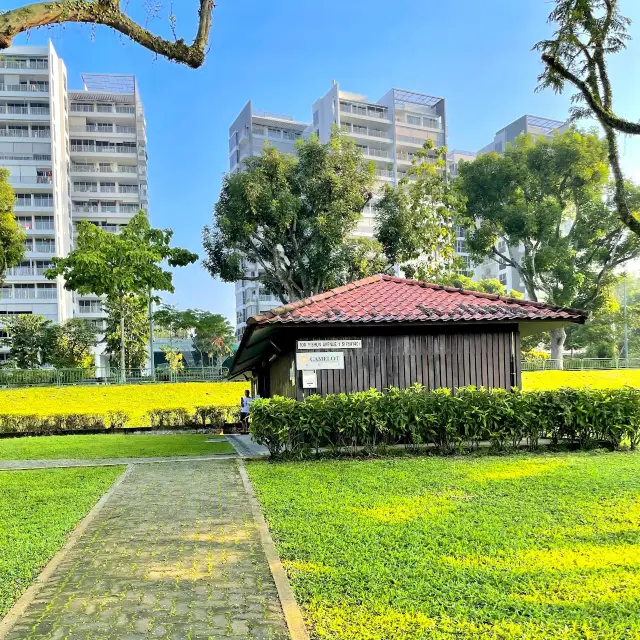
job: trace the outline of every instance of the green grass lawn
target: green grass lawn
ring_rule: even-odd
[[[0,618],[5,615],[12,604],[29,585],[44,565],[64,543],[68,534],[82,517],[89,511],[122,471],[124,467],[107,467],[103,468],[64,469],[0,472]]]
[[[208,434],[148,435],[90,435],[50,436],[0,439],[0,460],[57,459],[87,459],[141,457],[161,457],[234,453],[233,447],[221,438],[219,442],[206,442],[218,437]]]
[[[366,461],[334,461],[274,464],[255,462],[247,466],[304,616],[315,640],[434,640],[473,639],[512,640],[593,639],[604,640],[640,638],[640,453],[523,455],[507,457],[425,458]]]

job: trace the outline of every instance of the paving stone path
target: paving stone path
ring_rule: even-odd
[[[239,434],[227,434],[226,439],[242,457],[262,457],[268,455],[268,450],[265,446],[257,444],[251,435]]]
[[[7,470],[28,470],[61,467],[84,467],[107,466],[116,466],[134,464],[164,463],[175,462],[207,461],[225,459],[232,459],[237,457],[236,454],[212,454],[214,455],[192,456],[154,457],[128,458],[88,459],[69,459],[15,460],[0,460],[0,471]]]
[[[235,460],[217,460],[136,465],[110,498],[10,631],[6,640],[139,640],[143,638],[180,639],[284,640],[289,637],[277,593],[252,515],[250,504]]]

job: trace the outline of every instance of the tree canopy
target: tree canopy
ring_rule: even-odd
[[[214,0],[191,0],[194,13],[198,15],[198,28],[193,42],[189,45],[181,38],[177,37],[176,28],[177,18],[174,12],[174,6],[171,2],[168,18],[173,38],[168,39],[153,33],[130,17],[127,12],[130,3],[119,0],[60,0],[56,1],[37,2],[6,11],[0,11],[0,49],[8,49],[16,35],[40,27],[68,23],[84,23],[94,25],[104,25],[120,33],[154,53],[176,62],[195,68],[202,66],[206,56],[214,6]],[[162,2],[144,4],[148,14],[146,22],[160,12]]]
[[[65,280],[65,288],[83,294],[93,294],[106,297],[111,310],[120,309],[120,364],[123,374],[126,368],[125,343],[125,297],[131,296],[148,298],[153,290],[173,292],[172,273],[164,267],[166,262],[169,266],[185,266],[196,261],[198,256],[185,249],[171,247],[172,230],[152,229],[145,213],[141,211],[133,217],[120,234],[113,234],[85,221],[79,222],[76,246],[66,257],[53,257],[54,267],[44,272],[47,278],[62,276]]]
[[[25,254],[24,241],[26,236],[17,223],[13,211],[15,200],[15,196],[12,188],[8,181],[9,173],[7,169],[0,167],[0,284],[7,269],[20,263]]]
[[[582,307],[593,311],[603,304],[611,286],[617,281],[616,268],[640,254],[640,238],[627,230],[618,217],[608,178],[605,144],[593,133],[585,133],[572,129],[550,139],[521,136],[500,156],[494,153],[481,156],[471,163],[462,163],[456,185],[466,205],[469,250],[476,261],[489,257],[513,267],[518,273],[531,300],[543,299],[551,304]],[[640,189],[628,184],[627,191],[640,204]],[[555,335],[560,342],[555,346],[555,354],[561,349],[564,333],[561,329]],[[502,249],[498,239],[504,239],[506,246]]]
[[[627,30],[631,21],[620,13],[619,0],[555,0],[555,6],[549,17],[549,22],[555,26],[555,32],[551,38],[539,42],[535,47],[541,54],[545,69],[539,77],[540,89],[549,88],[561,94],[568,82],[578,90],[573,99],[572,117],[576,119],[592,116],[598,120],[605,131],[609,161],[615,183],[614,199],[620,220],[635,233],[640,235],[640,211],[628,197],[625,181],[620,162],[620,156],[616,132],[636,135],[640,134],[640,123],[620,117],[614,110],[614,95],[608,67],[608,58],[624,50],[630,37]]]
[[[427,141],[422,149],[416,152],[406,176],[399,181],[397,186],[385,185],[380,199],[376,206],[376,238],[382,245],[386,256],[391,264],[398,264],[407,276],[433,281],[440,279],[444,274],[455,271],[455,219],[458,206],[456,196],[451,186],[444,178],[446,163],[446,148],[435,148],[432,141]]]
[[[245,158],[245,171],[225,176],[220,197],[215,206],[212,227],[204,227],[203,242],[206,254],[204,265],[212,276],[231,282],[241,279],[259,281],[284,302],[312,295],[347,281],[354,274],[369,275],[380,269],[381,249],[379,243],[365,242],[353,237],[363,209],[371,199],[374,177],[373,163],[365,163],[355,143],[339,132],[334,131],[328,143],[322,145],[315,136],[297,143],[297,157],[282,153],[273,146],[266,145],[260,156]],[[257,264],[253,275],[246,275],[246,263]]]

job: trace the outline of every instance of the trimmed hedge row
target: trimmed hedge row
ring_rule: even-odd
[[[405,390],[391,388],[382,393],[375,390],[359,393],[309,397],[301,402],[281,397],[255,400],[250,406],[251,432],[258,443],[265,445],[274,457],[284,452],[296,456],[303,456],[324,447],[337,451],[348,450],[355,454],[361,447],[372,449],[379,445],[403,444],[412,445],[432,444],[438,452],[447,453],[465,448],[478,448],[480,441],[489,441],[499,450],[519,447],[524,441],[530,450],[537,449],[540,438],[549,438],[554,445],[567,440],[583,448],[594,442],[603,442],[616,449],[625,440],[634,450],[640,442],[640,390],[629,388],[605,390],[563,388],[558,390],[531,392],[461,388],[453,395],[449,389],[426,390],[419,384]]]
[[[96,413],[78,414],[78,413],[42,415],[30,414],[14,414],[4,413],[0,414],[0,434],[31,434],[44,435],[65,432],[76,432],[115,429],[122,429],[130,422],[130,416],[122,411],[110,411],[105,414]],[[235,408],[214,406],[198,406],[191,412],[183,408],[150,410],[145,416],[152,428],[184,427],[221,429],[229,422],[238,422],[240,413]]]

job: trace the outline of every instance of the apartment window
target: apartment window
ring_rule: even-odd
[[[53,216],[35,216],[35,230],[49,230],[53,231],[55,229],[54,218]]]
[[[88,182],[83,181],[79,182],[73,182],[73,190],[77,192],[98,192],[98,186],[97,182]]]
[[[282,130],[276,128],[270,127],[268,127],[268,137],[273,138],[281,138],[282,136]]]
[[[229,151],[231,151],[234,147],[238,145],[238,135],[237,131],[234,131],[230,137],[229,140]]]
[[[116,191],[116,183],[114,182],[101,182],[100,185],[100,192],[105,193],[115,193]]]
[[[120,213],[126,213],[137,214],[140,209],[140,204],[121,203],[119,209],[120,209]]]
[[[41,253],[55,253],[55,240],[50,238],[35,238],[35,251]]]
[[[466,240],[464,239],[456,239],[456,252],[459,253],[466,253],[467,249],[466,244]]]
[[[36,125],[32,125],[31,130],[33,137],[46,138],[50,138],[51,134],[50,127],[46,126]]]
[[[71,104],[70,112],[94,112],[94,104],[72,103]]]
[[[97,107],[97,112],[100,113],[111,113],[113,110],[113,105],[109,104],[98,104]]]
[[[314,126],[318,126],[319,124],[319,111],[317,110],[316,109],[313,113],[313,122]]]
[[[53,263],[48,261],[35,261],[35,275],[44,275],[45,270],[49,269],[53,267]]]
[[[299,138],[301,133],[293,131],[283,130],[283,138],[286,139],[291,140],[295,140]]]
[[[252,127],[252,132],[254,135],[265,136],[265,128],[260,126],[254,125]]]
[[[133,106],[116,106],[116,113],[123,114],[135,114],[135,107]]]
[[[46,283],[44,284],[38,284],[36,291],[36,297],[40,299],[57,299],[57,285],[52,283]]]
[[[505,286],[507,285],[507,274],[505,273],[500,273],[499,276],[499,280],[502,285]]]
[[[424,121],[422,123],[424,127],[435,128],[440,128],[440,123],[438,119],[434,118],[427,117],[423,117],[422,121]]]
[[[16,207],[31,207],[32,202],[32,198],[31,194],[15,194],[16,200]]]
[[[103,310],[101,301],[97,300],[81,300],[78,302],[80,314],[102,313]]]
[[[31,230],[33,227],[32,219],[31,216],[16,216],[16,222],[25,230]]]
[[[14,299],[35,299],[35,284],[14,284]]]
[[[4,285],[0,287],[0,299],[11,299],[12,297],[12,287],[9,285]]]
[[[115,201],[103,201],[100,208],[101,212],[112,213],[117,213],[117,206]]]
[[[504,240],[500,240],[498,243],[498,250],[499,252],[504,254],[505,253],[507,248],[506,243]]]
[[[29,137],[29,130],[28,126],[24,125],[8,125],[8,131],[7,135],[10,137]]]

